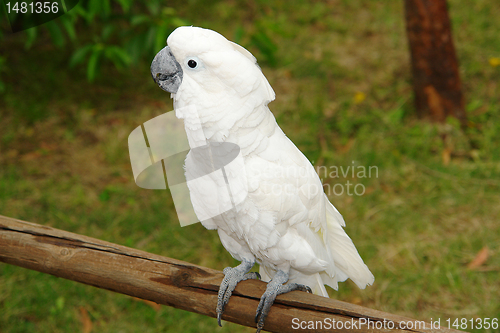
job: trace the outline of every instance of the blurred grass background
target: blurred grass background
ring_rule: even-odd
[[[269,105],[284,131],[317,167],[377,166],[378,177],[322,177],[327,185],[363,184],[365,190],[362,196],[331,193],[330,199],[346,219],[348,232],[376,279],[374,285],[362,291],[349,281],[341,284],[338,292],[330,290],[333,298],[427,321],[461,318],[500,318],[500,143],[500,8],[496,0],[449,0],[450,12],[466,99],[469,127],[463,134],[454,118],[442,125],[415,118],[402,1],[333,0],[329,1],[170,1],[155,9],[170,21],[158,21],[165,37],[177,24],[191,24],[215,30],[253,51],[278,97]],[[222,270],[237,263],[223,248],[216,233],[197,224],[180,228],[169,192],[140,189],[134,184],[128,155],[127,136],[138,125],[173,108],[168,94],[160,90],[150,78],[148,56],[141,58],[125,51],[123,66],[103,61],[89,74],[89,63],[74,51],[87,45],[102,45],[102,26],[76,25],[78,39],[56,44],[52,33],[41,26],[35,39],[29,32],[9,34],[6,19],[0,48],[2,63],[0,75],[3,86],[0,103],[0,214],[43,224]],[[159,308],[138,300],[17,267],[0,264],[0,332],[254,332],[250,329],[226,322],[222,329],[215,326],[217,320],[163,306]],[[146,11],[135,15],[153,16]]]

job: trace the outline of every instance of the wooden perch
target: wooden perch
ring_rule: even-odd
[[[45,226],[0,216],[0,261],[34,270],[101,288],[216,318],[217,293],[223,275],[220,271],[157,255],[73,233],[68,232]],[[265,329],[272,332],[330,332],[342,325],[342,331],[355,332],[459,332],[455,330],[431,328],[431,324],[425,322],[425,329],[420,321],[298,291],[278,296],[266,321]],[[254,316],[260,298],[266,287],[264,281],[246,280],[238,285],[226,308],[223,319],[246,326],[255,327]],[[412,329],[399,328],[400,323]],[[313,320],[314,329],[307,329]],[[217,324],[214,319],[214,332]]]

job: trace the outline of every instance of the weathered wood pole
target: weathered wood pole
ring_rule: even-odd
[[[0,215],[0,262],[19,266],[116,292],[216,318],[217,293],[223,276],[222,272],[170,258],[165,257],[53,228],[10,218]],[[343,327],[339,331],[364,333],[371,332],[402,333],[406,332],[417,333],[458,332],[441,326],[363,307],[356,305],[298,291],[278,296],[268,316],[264,329],[271,332],[331,332],[338,328]],[[255,327],[255,313],[260,297],[266,289],[265,282],[254,280],[247,280],[238,284],[224,312],[223,319],[246,326]],[[214,332],[217,325],[214,319]]]
[[[446,0],[405,0],[405,13],[407,33],[409,42],[415,99],[415,104],[418,115],[424,118],[428,118],[438,122],[444,122],[448,116],[455,116],[460,122],[463,128],[466,124],[466,115],[464,107],[464,101],[456,54],[451,32],[451,27]]]

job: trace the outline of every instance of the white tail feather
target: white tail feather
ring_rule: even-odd
[[[336,270],[339,274],[338,278],[334,279],[338,282],[345,280],[348,276],[359,288],[364,289],[367,285],[371,285],[374,281],[374,277],[360,256],[352,241],[341,226],[345,225],[342,217],[331,203],[327,202],[327,217],[328,237],[327,244],[329,244],[331,253]],[[332,288],[337,289],[333,285]]]

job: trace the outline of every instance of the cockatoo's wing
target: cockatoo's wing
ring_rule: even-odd
[[[341,215],[329,201],[323,190],[321,182],[313,167],[309,161],[287,137],[279,129],[270,137],[268,148],[256,155],[255,159],[261,159],[259,166],[254,168],[250,163],[251,169],[259,169],[259,181],[257,189],[250,187],[255,195],[253,200],[263,208],[277,212],[277,222],[275,228],[283,235],[291,229],[296,230],[302,241],[294,245],[303,254],[302,267],[298,263],[291,267],[290,281],[309,285],[316,293],[327,296],[323,283],[337,289],[339,281],[343,281],[350,278],[361,288],[373,283],[374,277],[359,255],[352,241],[344,230],[345,223]],[[309,266],[314,266],[314,262],[309,262],[305,259],[311,250],[320,263],[326,264],[323,271],[312,273]],[[260,273],[264,277],[272,277],[275,270],[263,263]],[[276,252],[286,256],[285,251],[280,251],[278,243]]]

